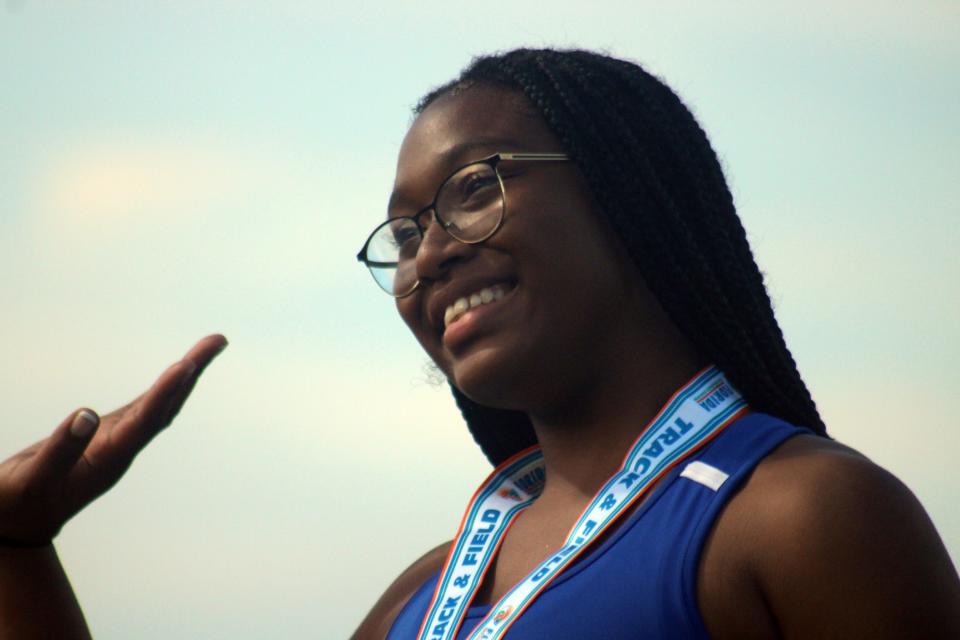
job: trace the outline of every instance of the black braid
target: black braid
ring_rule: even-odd
[[[427,94],[416,107],[417,114],[445,93],[468,90],[474,84],[487,83],[521,91],[541,115],[583,173],[594,194],[651,289],[672,320],[695,347],[729,376],[755,410],[763,411],[826,436],[826,427],[787,347],[717,157],[705,133],[686,106],[666,84],[634,63],[580,50],[522,49],[475,59],[455,80]],[[454,388],[454,396],[476,440],[494,464],[537,441],[526,414],[480,406]]]

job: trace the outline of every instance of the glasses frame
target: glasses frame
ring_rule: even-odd
[[[503,179],[498,168],[501,161],[535,161],[558,162],[572,160],[566,153],[538,152],[498,152],[490,156],[463,164],[452,171],[440,184],[431,203],[409,216],[398,216],[392,217],[376,226],[357,255],[357,260],[365,264],[373,275],[373,268],[383,268],[396,267],[398,263],[370,260],[367,255],[369,245],[376,234],[385,226],[391,224],[400,219],[409,219],[415,224],[420,234],[420,242],[424,238],[426,230],[420,219],[427,211],[432,211],[434,222],[456,240],[464,244],[478,244],[484,242],[497,232],[502,225],[507,209],[507,196]],[[490,166],[497,177],[501,192],[502,204],[499,218],[492,230],[479,239],[466,241],[456,237],[449,230],[452,223],[445,222],[437,212],[436,204],[442,191],[449,181],[461,171],[467,167],[480,164]],[[378,288],[395,298],[401,298],[411,295],[420,285],[419,277],[406,293],[398,294],[386,290],[379,282],[375,276],[373,276]]]

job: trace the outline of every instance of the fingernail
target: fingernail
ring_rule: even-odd
[[[229,344],[230,343],[225,340],[221,346],[217,349],[216,353],[218,354],[224,350]]]
[[[95,430],[99,423],[99,417],[94,413],[88,410],[84,409],[78,412],[73,421],[70,427],[70,431],[73,436],[80,438],[86,438]]]
[[[184,369],[183,377],[187,378],[195,372],[197,368],[197,364],[192,360],[186,360],[187,364]]]

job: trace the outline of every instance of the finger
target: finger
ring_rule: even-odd
[[[181,360],[168,368],[147,392],[142,395],[137,403],[121,416],[110,435],[110,449],[106,454],[116,462],[126,467],[139,450],[149,442],[162,427],[163,410],[179,387],[186,382],[196,369],[196,363],[189,360]]]
[[[186,400],[190,396],[200,377],[207,367],[228,345],[226,338],[219,342],[213,341],[206,345],[201,345],[202,352],[191,351],[187,356],[195,358],[198,365],[197,370],[183,382],[171,398],[165,408],[164,414],[165,416],[164,423],[168,425],[179,412]],[[210,336],[215,338],[223,336]]]
[[[186,355],[184,359],[170,366],[149,389],[133,402],[110,414],[111,429],[108,446],[98,447],[91,457],[99,462],[114,464],[118,468],[125,468],[139,451],[161,430],[169,423],[172,410],[177,412],[196,381],[196,377],[226,345],[226,339],[219,333],[201,339]],[[186,395],[177,393],[186,388]]]
[[[100,423],[99,416],[91,410],[84,408],[75,412],[62,422],[53,433],[40,447],[32,461],[29,482],[43,484],[66,476],[81,456]]]
[[[197,381],[196,374],[183,382],[178,390],[171,397],[164,407],[161,420],[163,425],[161,428],[165,428],[171,424],[174,419],[179,413],[193,389]]]
[[[198,372],[202,372],[205,367],[221,352],[225,349],[228,343],[225,337],[220,334],[213,334],[202,339],[195,344],[187,353],[183,358],[197,363]]]
[[[220,334],[212,334],[198,341],[187,353],[182,360],[170,366],[168,371],[184,361],[190,361],[196,364],[196,375],[202,372],[212,359],[222,351],[228,344],[226,338]],[[139,403],[150,392],[148,390],[127,404],[106,415],[104,419],[115,417],[119,418],[125,413]],[[163,384],[163,380],[158,380],[155,384]]]

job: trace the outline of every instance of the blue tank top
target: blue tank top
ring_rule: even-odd
[[[597,547],[588,551],[557,578],[539,596],[507,632],[507,640],[529,640],[547,638],[558,640],[695,639],[709,638],[697,606],[696,580],[701,550],[717,516],[763,457],[789,437],[806,431],[765,414],[751,413],[735,421],[700,451],[676,467],[633,514]],[[392,626],[386,640],[415,640],[440,574],[435,574],[409,599]],[[489,611],[492,605],[470,606],[456,640],[464,640]]]

